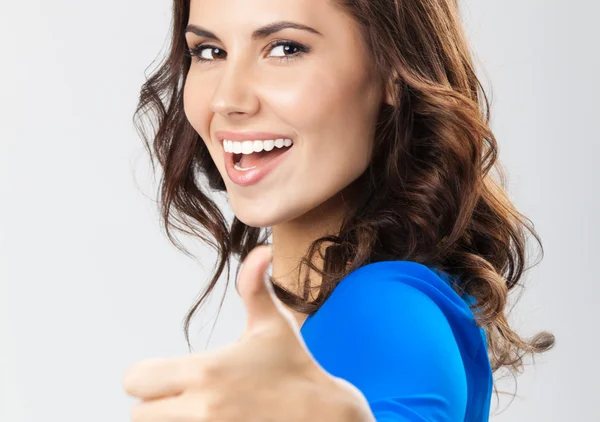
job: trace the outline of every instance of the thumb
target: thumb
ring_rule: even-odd
[[[272,260],[272,249],[270,246],[262,245],[252,249],[243,262],[236,284],[238,292],[242,299],[247,312],[247,329],[251,329],[264,321],[271,320],[280,315],[278,300],[272,287],[266,276],[266,271]]]

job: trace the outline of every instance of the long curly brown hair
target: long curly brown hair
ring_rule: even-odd
[[[362,28],[364,41],[373,55],[377,73],[390,82],[395,106],[383,104],[375,130],[375,145],[370,166],[355,183],[362,196],[357,205],[345,218],[338,234],[316,239],[300,264],[316,272],[322,279],[316,299],[309,301],[308,274],[304,280],[304,295],[300,297],[274,283],[275,292],[281,301],[296,311],[311,314],[323,304],[343,277],[365,264],[385,260],[409,260],[438,268],[460,280],[453,287],[458,294],[467,293],[476,299],[473,308],[478,325],[485,328],[492,371],[506,366],[513,374],[522,370],[524,356],[548,351],[554,344],[554,335],[543,332],[524,340],[509,326],[507,304],[509,292],[517,287],[525,269],[527,232],[532,235],[543,252],[541,242],[530,221],[517,210],[505,192],[505,174],[497,160],[498,146],[490,127],[490,104],[483,87],[475,74],[471,53],[459,16],[457,0],[336,0],[337,5],[353,16]],[[230,276],[230,261],[234,256],[241,262],[255,246],[268,243],[270,229],[247,226],[235,217],[229,225],[210,193],[225,193],[225,184],[203,141],[187,120],[183,109],[183,86],[191,63],[183,32],[189,18],[190,0],[174,0],[171,47],[163,61],[142,86],[134,122],[154,163],[155,156],[164,172],[160,187],[161,217],[169,240],[184,253],[190,254],[173,235],[172,230],[198,237],[215,249],[219,258],[211,281],[185,317],[184,330],[189,347],[189,323],[226,268],[228,287]],[[142,116],[152,120],[152,134],[146,134],[141,121]],[[313,264],[315,252],[324,261],[322,270]]]

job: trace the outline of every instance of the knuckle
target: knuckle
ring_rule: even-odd
[[[197,356],[192,356],[193,364],[188,366],[187,376],[191,385],[201,388],[213,387],[224,375],[223,363],[222,363],[212,355],[201,355]]]
[[[229,401],[221,394],[213,394],[205,401],[205,410],[206,414],[212,417],[219,415],[224,415]]]
[[[185,422],[205,422],[224,421],[229,419],[225,417],[228,403],[226,399],[220,394],[213,392],[205,392],[201,398],[194,394],[190,394],[184,401],[184,404],[188,410],[185,417]]]
[[[209,358],[202,362],[201,366],[202,378],[211,380],[215,380],[220,378],[223,374],[224,370],[223,365],[219,360],[213,358]]]

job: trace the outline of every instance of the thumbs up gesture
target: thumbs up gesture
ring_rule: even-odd
[[[214,352],[188,355],[171,359],[153,359],[138,363],[128,370],[123,381],[127,394],[142,399],[131,408],[131,422],[310,422],[375,422],[366,399],[356,387],[342,379],[329,374],[315,361],[305,345],[294,317],[277,298],[271,285],[266,281],[265,273],[272,259],[271,247],[259,246],[251,251],[243,263],[237,283],[247,314],[246,328],[239,342]]]

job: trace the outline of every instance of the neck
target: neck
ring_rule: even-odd
[[[338,234],[344,217],[349,212],[347,197],[338,194],[300,217],[272,227],[272,243],[273,249],[272,276],[275,283],[296,295],[303,296],[303,284],[308,272],[309,286],[309,301],[314,300],[318,293],[318,288],[321,284],[321,277],[313,270],[309,269],[304,265],[299,273],[300,265],[302,257],[306,256],[311,244],[317,239],[324,236]],[[332,242],[323,242],[319,250],[313,256],[312,264],[319,269],[323,269],[323,260],[319,257]]]

